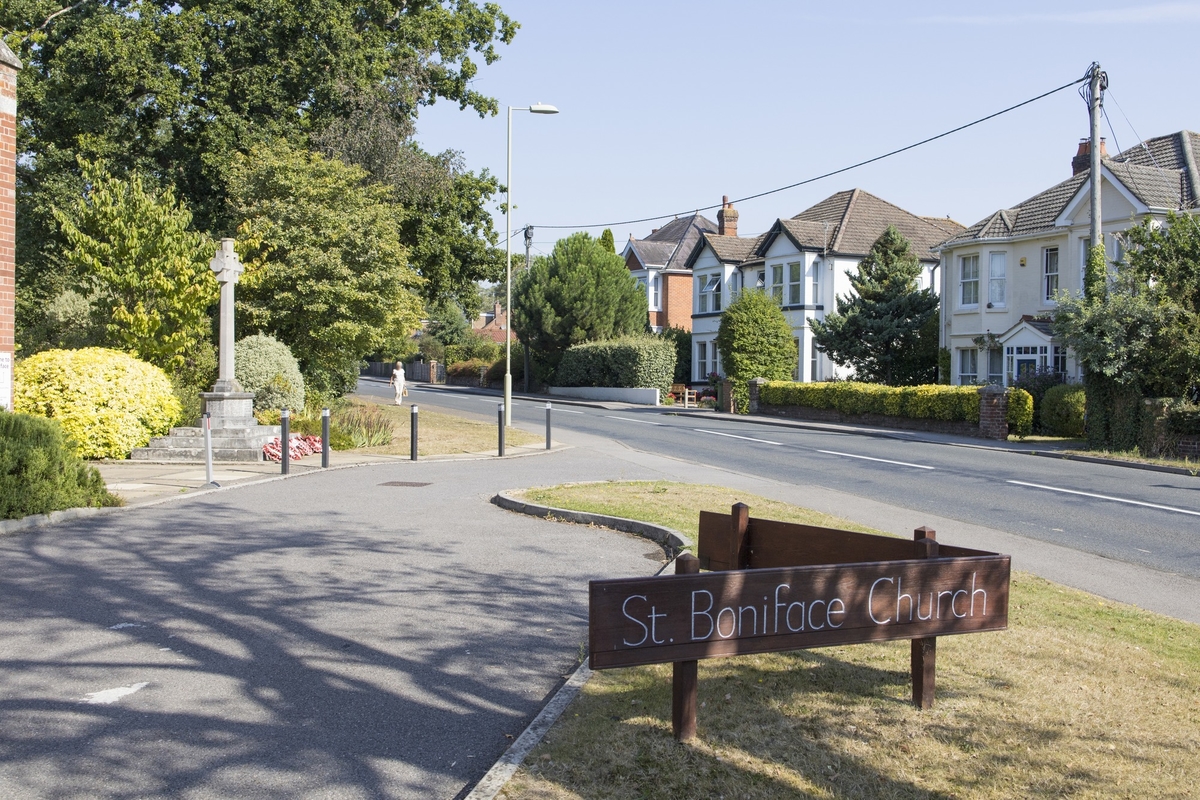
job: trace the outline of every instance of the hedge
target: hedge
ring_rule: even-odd
[[[492,361],[483,359],[472,359],[451,364],[446,369],[448,377],[479,379],[481,370],[491,369]]]
[[[254,410],[259,411],[270,409],[303,409],[305,404],[305,385],[296,359],[287,345],[270,336],[261,333],[238,340],[235,347],[235,377],[245,391],[254,394]]]
[[[1082,384],[1068,384],[1064,383],[1049,388],[1042,399],[1040,415],[1042,427],[1052,435],[1070,437],[1080,437],[1084,435],[1085,425],[1086,391]]]
[[[673,381],[676,358],[675,346],[669,341],[654,337],[624,337],[603,341],[586,343],[570,347],[563,356],[556,373],[556,383],[561,386],[583,386],[637,388],[658,388],[661,397],[667,394]]]
[[[120,505],[121,500],[108,492],[98,471],[80,459],[58,422],[38,416],[8,413],[0,409],[0,519],[12,519],[69,508],[91,506],[96,507]]]
[[[127,458],[133,448],[146,445],[152,436],[165,435],[181,414],[181,406],[165,373],[159,368],[121,352],[102,348],[85,348],[76,350],[51,350],[36,354],[18,363],[14,372],[15,411],[57,419],[82,458]]]
[[[969,386],[924,385],[908,387],[890,387],[885,385],[846,381],[797,383],[786,381],[773,381],[761,386],[760,402],[767,405],[804,407],[833,410],[846,414],[873,414],[945,421],[964,421],[978,424],[980,417],[979,387]]]
[[[1034,399],[1031,393],[1019,387],[1010,387],[1007,391],[1007,420],[1009,433],[1023,438],[1032,433],[1034,417]]]

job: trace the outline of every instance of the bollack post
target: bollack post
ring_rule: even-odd
[[[321,464],[322,468],[328,468],[330,460],[330,408],[322,408],[322,460]]]
[[[698,660],[673,662],[672,707],[672,721],[674,738],[678,741],[688,741],[696,736],[697,693],[698,685]],[[676,559],[675,575],[699,573],[699,558],[685,552]]]
[[[210,412],[205,411],[202,416],[202,423],[204,431],[205,464],[206,478],[206,484],[211,485],[215,485],[213,473],[212,458],[211,417]]]
[[[935,696],[936,672],[936,637],[926,637],[911,640],[911,668],[913,688],[912,697],[914,705],[922,710],[932,708]],[[936,539],[936,531],[923,526],[914,530],[915,558],[938,558],[938,543]]]
[[[281,412],[281,474],[287,475],[290,471],[290,414],[289,409],[283,408]]]
[[[505,404],[501,403],[498,407],[498,455],[502,458],[505,454]]]
[[[551,436],[551,402],[547,401],[545,409],[546,413],[546,450],[550,450],[552,445]]]
[[[414,403],[411,407],[411,412],[410,417],[411,421],[410,440],[410,461],[418,461],[418,406]]]

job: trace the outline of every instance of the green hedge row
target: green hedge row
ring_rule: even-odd
[[[1007,391],[1007,419],[1009,433],[1023,438],[1031,434],[1033,430],[1034,414],[1034,400],[1032,394],[1024,389],[1017,387],[1010,387]]]
[[[760,402],[767,405],[804,407],[835,410],[845,414],[877,414],[922,419],[978,423],[980,418],[980,404],[978,387],[970,386],[925,385],[909,387],[896,387],[848,381],[799,383],[776,381],[761,386]]]
[[[556,383],[561,386],[580,386],[638,388],[658,388],[662,397],[668,392],[673,381],[676,359],[675,347],[670,341],[649,337],[624,337],[616,339],[575,345],[566,351],[556,373]]]

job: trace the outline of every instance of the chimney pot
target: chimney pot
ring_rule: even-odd
[[[1079,143],[1076,154],[1071,161],[1072,171],[1073,176],[1090,169],[1090,140],[1087,138],[1082,138]],[[1107,158],[1106,139],[1102,137],[1100,140],[1100,154],[1101,158]]]
[[[723,207],[718,212],[718,235],[737,237],[738,218],[739,214],[728,200],[728,196],[723,196]]]

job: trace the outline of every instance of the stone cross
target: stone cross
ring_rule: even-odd
[[[223,238],[214,257],[210,262],[210,267],[215,273],[220,286],[219,329],[219,367],[218,378],[213,391],[219,393],[241,392],[241,388],[235,377],[234,287],[240,274],[244,269],[235,251],[233,238]]]

